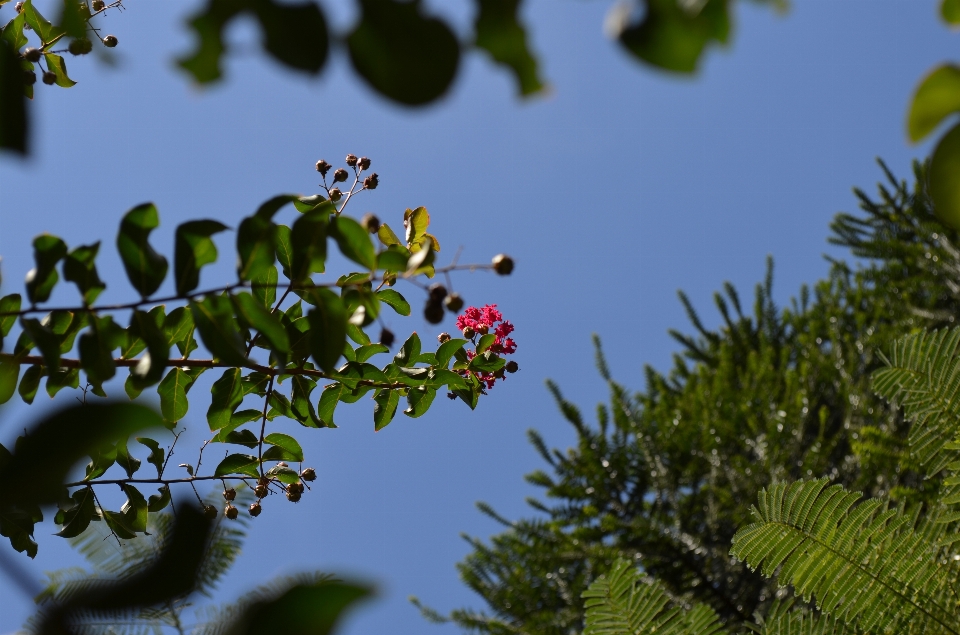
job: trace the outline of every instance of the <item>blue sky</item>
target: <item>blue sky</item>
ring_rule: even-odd
[[[32,265],[30,239],[47,230],[75,245],[104,240],[98,267],[108,286],[104,301],[133,298],[113,246],[119,219],[132,206],[150,199],[159,207],[162,224],[152,242],[170,254],[177,223],[211,217],[233,226],[274,193],[317,191],[315,160],[340,161],[349,152],[371,157],[381,188],[355,200],[354,214],[370,211],[397,227],[405,207],[427,206],[447,260],[463,245],[462,262],[485,262],[498,251],[512,254],[518,265],[513,277],[463,273],[453,283],[469,304],[495,303],[516,326],[520,371],[470,410],[443,399],[421,420],[401,417],[375,435],[367,401],[338,409],[339,429],[297,433],[321,479],[298,505],[270,502],[252,527],[246,550],[216,599],[227,599],[278,574],[317,569],[376,582],[380,598],[352,616],[341,633],[455,633],[456,628],[427,625],[405,598],[413,593],[438,610],[483,604],[459,582],[453,565],[468,552],[460,531],[485,538],[499,528],[474,509],[475,501],[486,500],[508,518],[529,514],[523,498],[536,493],[521,476],[543,465],[525,438],[531,426],[561,449],[574,439],[542,384],[551,377],[588,413],[606,393],[594,370],[590,333],[602,336],[614,375],[630,387],[642,388],[642,365],[665,369],[676,347],[666,329],[689,330],[675,291],[685,289],[708,324],[717,324],[710,296],[728,279],[747,295],[762,277],[767,254],[776,258],[775,296],[780,303],[826,272],[828,222],[836,211],[854,209],[853,185],[870,190],[882,176],[873,159],[882,156],[898,175],[909,176],[910,161],[930,150],[907,145],[903,122],[910,93],[923,73],[955,52],[956,36],[937,22],[935,1],[797,1],[785,16],[747,2],[737,6],[734,44],[711,53],[697,78],[675,78],[638,65],[603,36],[601,26],[609,2],[529,0],[524,12],[552,92],[527,102],[516,99],[511,78],[480,55],[467,56],[452,92],[438,104],[415,112],[385,103],[356,79],[343,56],[337,54],[318,80],[295,75],[259,56],[250,24],[239,24],[230,37],[245,53],[230,59],[225,83],[199,91],[174,69],[172,59],[193,45],[181,22],[199,4],[193,0],[127,0],[127,11],[106,16],[103,26],[120,39],[116,70],[89,59],[68,59],[77,87],[67,90],[37,86],[35,153],[26,163],[0,156],[0,246],[6,294]],[[47,524],[38,528],[40,556],[25,565],[36,574],[81,561]],[[195,389],[187,423],[199,432],[181,438],[176,457],[191,463],[202,440],[205,379]],[[30,417],[56,404],[41,396],[32,410],[11,402],[3,409],[0,443],[10,443]],[[31,610],[0,577],[0,633],[16,630]],[[401,288],[416,308],[413,318],[389,318],[399,336],[416,329],[427,342],[441,330],[420,318],[421,291]],[[231,279],[232,235],[220,240],[223,261],[203,273],[204,286]],[[469,2],[432,3],[465,29]],[[329,11],[334,24],[350,24],[351,7],[341,1]],[[54,300],[74,301],[66,287]],[[9,4],[0,10],[0,21],[13,15]]]

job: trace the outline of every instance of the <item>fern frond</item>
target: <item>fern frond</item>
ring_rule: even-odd
[[[629,635],[654,632],[660,635],[713,635],[723,632],[722,624],[714,611],[705,605],[697,605],[687,612],[674,605],[659,584],[649,582],[629,560],[619,559],[609,573],[596,579],[584,593],[586,626],[583,635]]]
[[[944,447],[955,439],[960,426],[960,342],[960,328],[917,333],[898,340],[893,344],[889,358],[883,358],[888,366],[873,373],[873,389],[878,395],[903,407],[905,414],[912,422],[909,440],[911,454],[930,476],[938,473],[956,458],[956,453]]]
[[[760,635],[856,635],[856,629],[834,617],[820,614],[816,614],[812,611],[794,607],[790,601],[782,604],[778,602],[762,621]]]
[[[860,494],[847,492],[840,485],[828,486],[828,479],[774,485],[760,492],[757,505],[750,510],[758,521],[739,530],[734,537],[731,554],[768,577],[778,573],[781,584],[789,584],[807,601],[814,597],[821,612],[856,626],[865,632],[904,631],[909,623],[911,632],[960,633],[953,609],[957,604],[957,596],[936,560],[938,545],[930,523],[916,524],[916,515],[908,515],[875,499],[859,502]]]

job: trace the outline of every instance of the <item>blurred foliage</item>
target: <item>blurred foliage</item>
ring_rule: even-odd
[[[345,34],[332,31],[325,16],[324,4],[310,0],[287,2],[275,0],[202,0],[199,10],[188,20],[187,27],[196,37],[195,50],[177,60],[180,68],[201,85],[222,79],[222,63],[230,51],[224,35],[230,24],[241,15],[253,18],[260,28],[263,51],[279,64],[298,72],[316,76],[326,66],[332,46],[344,46],[355,72],[376,93],[397,104],[414,107],[427,105],[445,96],[455,80],[463,53],[480,50],[513,76],[520,97],[540,94],[547,86],[524,25],[522,0],[474,0],[473,33],[459,36],[445,20],[431,15],[420,0],[357,0],[359,19]],[[84,55],[91,51],[94,37],[107,48],[117,47],[118,39],[112,35],[102,36],[94,19],[107,11],[123,8],[123,0],[63,0],[58,23],[50,23],[29,0],[16,4],[17,14],[0,31],[0,149],[28,154],[28,119],[24,99],[33,99],[37,66],[44,83],[72,87],[63,54]],[[680,73],[694,73],[708,44],[729,42],[734,0],[621,0],[611,9],[606,26],[607,33],[634,57],[657,68]],[[786,0],[753,0],[783,8]],[[30,31],[40,40],[28,48]],[[55,50],[56,45],[70,42],[66,49]]]
[[[454,621],[466,630],[489,633],[570,633],[585,627],[581,593],[621,557],[632,559],[677,601],[702,603],[720,615],[732,628],[784,595],[775,582],[755,575],[728,554],[735,531],[750,521],[748,505],[757,492],[772,483],[826,475],[843,486],[903,502],[929,501],[938,488],[937,479],[924,479],[906,445],[908,427],[899,411],[872,394],[869,375],[883,363],[877,352],[902,333],[952,323],[960,305],[958,233],[938,222],[924,188],[926,171],[918,164],[912,188],[886,171],[888,181],[873,198],[858,190],[862,213],[837,215],[832,240],[862,259],[857,267],[834,260],[828,276],[810,289],[804,286],[789,307],[779,308],[772,301],[772,269],[755,291],[751,312],[746,311],[736,290],[729,284],[713,298],[723,322],[716,330],[705,327],[684,294],[680,294],[697,334],[672,333],[684,348],[666,375],[647,367],[647,389],[633,394],[611,378],[597,341],[598,366],[611,391],[610,405],[599,405],[594,426],[550,383],[564,418],[575,428],[578,442],[566,451],[550,450],[538,432],[530,430],[530,439],[549,466],[528,475],[527,481],[543,489],[547,500],[528,500],[539,515],[515,521],[504,520],[485,504],[480,509],[508,528],[487,543],[470,537],[473,552],[458,566],[464,582],[488,602],[490,613],[458,609],[445,617],[427,609],[428,618]]]

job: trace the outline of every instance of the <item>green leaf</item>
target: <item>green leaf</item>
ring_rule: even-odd
[[[269,343],[271,348],[279,360],[285,360],[290,351],[290,342],[288,334],[277,315],[261,304],[251,295],[245,292],[232,296],[237,316],[245,327],[254,329],[264,336]]]
[[[123,517],[125,526],[138,533],[146,532],[148,514],[148,505],[146,500],[140,492],[133,486],[129,484],[123,484],[121,487],[128,498],[120,510]]]
[[[288,467],[283,467],[278,465],[273,467],[266,471],[264,475],[269,478],[275,478],[286,484],[298,483],[300,480],[299,474],[294,470]]]
[[[329,199],[319,194],[314,195],[298,197],[293,202],[295,207],[298,212],[303,213],[310,211],[317,208]]]
[[[64,33],[63,29],[54,25],[41,14],[33,5],[32,0],[26,0],[21,9],[25,17],[26,23],[33,29],[44,44],[51,42],[56,37]]]
[[[238,329],[229,297],[211,295],[205,297],[203,301],[190,300],[189,306],[198,332],[203,343],[213,356],[222,362],[232,366],[245,366],[250,363],[245,353],[244,342]]]
[[[497,356],[491,352],[487,351],[474,357],[470,362],[468,366],[468,370],[489,373],[495,372],[504,366],[506,362],[503,358]]]
[[[74,368],[70,369],[62,368],[57,371],[48,371],[46,387],[47,394],[52,398],[63,388],[71,388],[76,389],[79,385],[79,369]]]
[[[43,234],[34,239],[33,243],[36,266],[26,275],[26,286],[27,296],[32,304],[46,302],[59,279],[55,266],[67,255],[67,246],[60,238],[47,234]]]
[[[54,521],[62,527],[55,535],[65,538],[72,538],[78,536],[86,530],[92,520],[99,517],[96,508],[93,490],[89,487],[83,487],[72,494],[67,505],[62,505]]]
[[[15,393],[19,376],[20,366],[16,361],[8,359],[2,359],[0,362],[0,404],[6,403]]]
[[[127,440],[123,439],[117,443],[116,450],[116,462],[120,467],[124,469],[127,474],[128,478],[132,478],[134,474],[138,471],[141,465],[141,461],[130,455],[127,446]]]
[[[451,391],[472,409],[475,409],[478,403],[481,387],[481,383],[477,377],[471,374],[463,380],[469,385],[464,389],[454,389]]]
[[[291,195],[280,195],[270,199],[261,205],[255,214],[244,219],[240,224],[237,234],[238,268],[237,272],[240,280],[253,280],[259,277],[263,271],[274,265],[276,254],[276,226],[272,221],[273,216],[285,205],[298,197]]]
[[[15,314],[21,310],[21,298],[20,294],[11,294],[0,298],[0,314],[6,313],[9,314],[0,316],[0,340],[9,334],[18,317]]]
[[[259,443],[259,439],[252,431],[244,429],[245,430],[232,430],[224,436],[222,429],[211,441],[218,442],[242,445],[249,448],[253,448],[257,447]]]
[[[360,345],[369,345],[371,341],[368,335],[357,325],[348,322],[346,330],[347,334],[351,340]]]
[[[367,286],[367,283],[371,282],[371,274],[366,272],[355,272],[353,273],[345,274],[338,278],[336,285],[340,287],[355,286],[361,287]]]
[[[98,253],[100,242],[90,245],[77,247],[69,252],[64,260],[63,269],[64,277],[67,281],[75,283],[83,297],[83,301],[86,306],[92,305],[100,294],[106,287],[105,283],[100,280],[95,264],[95,259]]]
[[[124,516],[120,513],[107,510],[103,510],[103,518],[110,530],[119,538],[123,540],[130,540],[136,538],[136,533],[126,526]]]
[[[429,226],[430,221],[430,217],[426,208],[421,206],[413,210],[407,209],[404,214],[405,237],[408,246],[418,251],[415,247],[421,247],[423,239]]]
[[[299,443],[292,437],[288,435],[280,433],[272,433],[264,436],[264,442],[282,450],[290,458],[278,459],[276,460],[284,460],[300,462],[303,461],[303,451]],[[264,453],[264,460],[274,460],[268,458]]]
[[[389,352],[389,348],[380,343],[373,344],[362,346],[356,350],[356,359],[353,361],[362,362],[366,362],[371,357],[376,354],[385,353]]]
[[[77,83],[68,77],[65,61],[60,55],[52,53],[46,53],[44,56],[48,69],[55,74],[56,79],[55,83],[59,86],[64,87],[71,87]]]
[[[150,233],[159,225],[159,217],[156,207],[151,203],[145,203],[131,209],[122,219],[117,241],[117,246],[128,277],[133,287],[145,298],[154,293],[162,283],[167,273],[168,267],[167,259],[152,248],[148,241]]]
[[[241,372],[239,368],[231,368],[224,371],[222,375],[213,385],[211,392],[212,396],[210,405],[207,412],[207,419],[211,432],[230,426],[233,414],[244,398],[241,383]]]
[[[152,438],[142,437],[137,437],[136,441],[150,449],[150,453],[147,459],[147,461],[155,466],[158,478],[162,477],[165,450],[159,446],[158,442]]]
[[[263,48],[278,61],[290,68],[311,74],[318,74],[327,60],[329,48],[329,38],[326,22],[319,6],[311,1],[294,4],[273,2],[268,0],[259,0],[253,5],[263,33]]]
[[[258,469],[259,463],[258,458],[250,455],[236,454],[231,454],[219,463],[215,471],[214,476],[227,476],[233,474],[241,474],[256,478],[260,476]]]
[[[945,134],[938,143],[931,157],[928,175],[929,192],[937,218],[947,225],[955,229],[960,229],[960,182],[956,177],[960,168],[960,123]]]
[[[922,80],[913,97],[908,116],[908,133],[911,141],[916,142],[927,136],[946,118],[955,113],[960,112],[960,67],[948,64],[937,67]]]
[[[91,320],[89,327],[81,336],[79,342],[79,348],[81,367],[85,372],[90,383],[97,386],[112,378],[116,372],[116,364],[113,357],[113,351],[122,345],[127,333],[120,327],[114,323],[111,316],[107,315],[102,317],[96,317]]]
[[[169,345],[177,344],[184,356],[185,342],[189,341],[195,328],[192,312],[186,307],[181,306],[174,310],[164,318],[163,327],[163,332],[167,339]]]
[[[147,501],[147,508],[148,512],[155,513],[163,510],[172,502],[169,485],[164,485],[158,489],[159,495],[151,495]]]
[[[248,6],[249,2],[222,0],[209,0],[204,10],[191,18],[187,23],[195,31],[199,41],[196,51],[190,56],[178,60],[178,65],[192,75],[194,80],[202,84],[214,81],[221,77],[220,62],[221,57],[226,50],[226,46],[222,38],[224,29],[228,23]]]
[[[26,335],[31,339],[33,343],[40,351],[44,359],[44,363],[51,372],[56,371],[60,365],[60,342],[56,334],[49,328],[39,320],[32,318],[21,317],[21,325]]]
[[[399,314],[403,316],[409,316],[411,313],[411,308],[409,304],[400,293],[392,289],[383,289],[377,292],[377,297],[383,302],[389,305]]]
[[[158,387],[157,391],[160,398],[161,411],[164,421],[171,425],[177,423],[186,415],[189,406],[187,398],[187,392],[195,379],[181,368],[175,367],[169,371]]]
[[[24,373],[19,385],[18,390],[20,396],[23,401],[28,404],[32,404],[39,388],[40,381],[45,373],[44,368],[38,365],[32,365]]]
[[[446,369],[448,366],[450,360],[456,352],[460,351],[466,344],[468,340],[454,338],[442,344],[437,350],[435,355],[437,360],[437,366]]]
[[[33,87],[24,83],[24,72],[20,65],[19,48],[26,44],[26,39],[23,35],[23,14],[21,13],[4,28],[0,44],[0,149],[14,152],[25,157],[29,152],[29,123],[25,92]],[[32,549],[35,554],[35,542]]]
[[[690,10],[675,0],[648,0],[640,22],[635,24],[626,24],[617,34],[620,42],[628,51],[643,61],[664,69],[681,73],[691,73],[695,71],[704,49],[710,41],[727,42],[730,30],[727,0],[708,0],[695,10]]]
[[[407,394],[408,408],[404,410],[404,414],[412,418],[416,418],[426,413],[433,401],[437,393],[436,388],[431,388],[424,386],[410,389]]]
[[[257,300],[266,308],[271,308],[276,299],[276,291],[278,280],[278,273],[276,267],[267,267],[254,279],[251,280],[252,293]]]
[[[390,423],[394,417],[399,403],[399,392],[395,390],[389,390],[383,389],[378,391],[375,397],[374,415],[375,431],[380,431]]]
[[[420,354],[421,348],[421,343],[418,335],[415,331],[405,342],[394,358],[395,361],[398,366],[407,366],[413,363],[413,360]]]
[[[525,29],[519,22],[518,16],[521,0],[476,0],[477,8],[477,15],[475,23],[476,39],[475,43],[477,47],[486,50],[496,62],[511,69],[514,75],[521,95],[526,96],[540,92],[545,87],[538,74],[537,62],[529,50]]]
[[[293,225],[290,238],[290,247],[292,251],[289,268],[291,281],[305,281],[314,273],[321,273],[325,271],[327,228],[332,203],[319,209],[308,211],[298,218]]]
[[[398,245],[394,245],[378,254],[377,261],[377,268],[390,272],[405,272],[408,268],[408,263],[410,254],[409,250],[402,246]]]
[[[89,7],[86,2],[75,2],[72,0],[62,0],[62,4],[63,8],[58,23],[65,33],[72,38],[78,39],[86,36],[87,24],[92,16]]]
[[[295,419],[306,427],[312,427],[316,428],[323,427],[323,423],[318,417],[310,399],[312,392],[316,386],[316,382],[308,377],[299,375],[293,377],[292,384],[293,382],[292,398],[290,404]]]
[[[327,372],[332,371],[341,355],[347,336],[347,320],[348,316],[341,298],[327,288],[318,288],[310,291],[314,305],[307,315],[310,327],[310,349],[312,357],[320,368]]]
[[[283,275],[289,279],[293,279],[293,250],[291,229],[285,225],[276,225],[275,243],[277,260],[281,265]]]
[[[371,270],[377,269],[377,256],[368,231],[354,219],[344,216],[334,217],[330,222],[330,235],[335,239],[342,254],[349,259]]]
[[[477,344],[476,349],[477,354],[482,353],[489,349],[496,341],[496,333],[488,333],[488,334],[481,336]]]
[[[940,10],[941,17],[944,21],[953,26],[960,24],[960,0],[942,0]]]
[[[335,428],[339,427],[334,423],[333,415],[340,398],[343,387],[340,383],[336,383],[326,387],[322,393],[317,408],[317,414],[319,418],[327,428]]]
[[[211,236],[228,229],[226,225],[214,220],[197,220],[180,224],[176,229],[175,238],[175,280],[177,295],[185,295],[196,289],[199,284],[199,272],[203,266],[215,262],[218,254],[215,244]]]
[[[405,105],[416,106],[436,100],[446,92],[456,75],[461,50],[456,36],[444,22],[422,15],[420,3],[402,2],[395,0],[361,0],[361,20],[347,38],[347,45],[353,67],[372,88],[389,99]]]
[[[392,245],[402,246],[402,243],[390,227],[386,223],[382,223],[379,228],[377,234],[378,238],[383,245],[387,247],[394,246]]]
[[[108,443],[90,452],[91,461],[87,465],[85,469],[85,480],[89,480],[97,478],[102,475],[111,467],[116,463],[117,453],[117,445],[114,443]]]
[[[322,635],[330,635],[336,631],[342,620],[342,616],[351,605],[371,595],[372,591],[369,587],[341,582],[323,581],[315,583],[294,586],[277,596],[260,600],[248,606],[235,624],[235,635],[261,635],[269,633],[280,633]]]
[[[302,461],[303,459],[302,454],[298,455],[289,452],[282,447],[272,446],[263,452],[262,459],[264,461]],[[295,458],[300,455],[300,458]]]
[[[170,344],[168,338],[161,329],[164,319],[161,306],[159,312],[155,308],[148,313],[138,310],[134,311],[129,329],[129,336],[138,338],[146,344],[147,352],[132,370],[134,381],[142,388],[153,384],[160,380],[167,365],[169,356]]]

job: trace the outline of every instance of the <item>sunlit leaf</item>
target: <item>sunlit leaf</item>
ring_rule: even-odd
[[[960,111],[960,67],[948,64],[937,67],[922,80],[912,99],[908,119],[908,133],[911,141],[916,142],[922,139],[935,129],[945,118]]]

